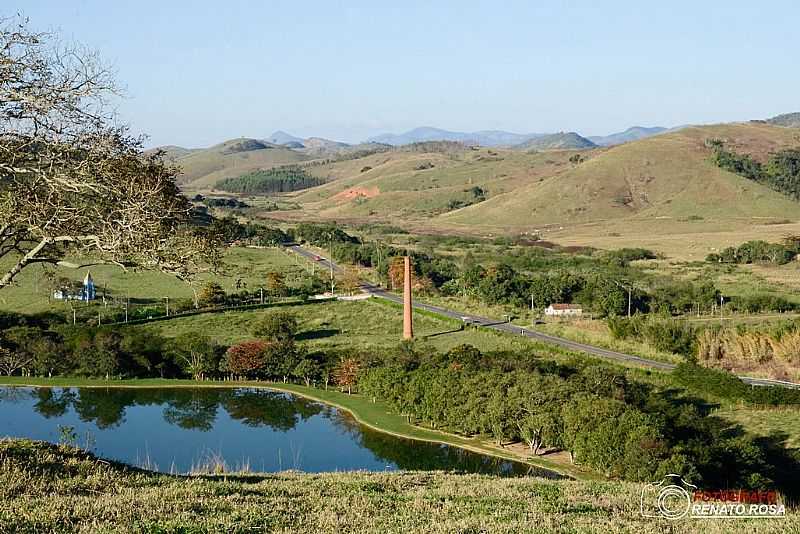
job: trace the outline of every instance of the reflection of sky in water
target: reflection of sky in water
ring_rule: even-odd
[[[244,465],[251,470],[267,472],[294,469],[310,472],[358,470],[443,469],[519,474],[528,472],[527,467],[486,457],[447,446],[400,439],[364,428],[336,409],[288,395],[260,390],[207,389],[107,390],[0,388],[0,436],[26,437],[58,443],[60,436],[59,426],[74,426],[79,446],[89,443],[97,455],[136,465],[149,465],[159,470],[185,472],[212,456],[221,456],[232,470]],[[62,414],[57,402],[44,406],[41,398],[50,401],[65,398]],[[183,428],[178,422],[201,428]]]

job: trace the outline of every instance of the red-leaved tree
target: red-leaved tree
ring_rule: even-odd
[[[232,346],[226,351],[225,360],[225,366],[227,370],[234,375],[243,376],[250,378],[257,378],[264,369],[266,352],[269,345],[267,342],[260,340],[252,340],[243,342]]]

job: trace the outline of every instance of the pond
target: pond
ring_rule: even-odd
[[[22,437],[77,445],[102,457],[161,472],[181,473],[247,470],[261,472],[274,472],[291,469],[307,472],[351,471],[441,470],[514,476],[532,475],[556,478],[556,473],[450,446],[399,438],[372,430],[359,424],[347,412],[300,397],[266,389],[244,388],[66,388],[0,387],[0,437]]]

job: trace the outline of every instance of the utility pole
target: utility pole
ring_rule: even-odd
[[[129,295],[126,296],[125,315],[125,323],[128,323],[128,319],[130,300]]]
[[[166,315],[168,318],[170,314],[169,309],[169,298],[168,296],[164,297],[164,298],[166,302],[165,311],[166,311]]]
[[[627,315],[629,319],[631,316],[631,311],[632,291],[632,287],[628,286],[628,302]]]
[[[329,238],[328,261],[330,269],[331,293],[333,297],[335,291],[334,286],[334,271],[332,259],[332,231],[328,236]]]
[[[260,288],[260,304],[264,305],[264,292],[263,288]]]
[[[411,267],[410,258],[407,254],[404,258],[404,279],[403,302],[403,339],[409,340],[413,338],[412,300],[411,275]]]
[[[378,257],[377,274],[378,286],[380,287],[382,285],[380,275],[381,277],[382,254],[381,256],[381,242],[380,240],[376,240],[376,245]]]

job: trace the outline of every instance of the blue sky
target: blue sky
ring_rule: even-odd
[[[577,131],[585,136],[609,133],[634,125],[675,125],[752,119],[799,110],[800,71],[797,67],[797,23],[800,18],[800,3],[789,1],[623,1],[393,2],[168,0],[125,2],[85,0],[4,0],[0,14],[24,13],[36,29],[54,29],[97,50],[114,66],[128,94],[119,106],[120,115],[135,131],[150,135],[149,145],[206,146],[235,136],[264,137],[279,128],[299,136],[315,135],[355,142],[374,134],[426,125],[456,130],[502,129],[519,132]]]

